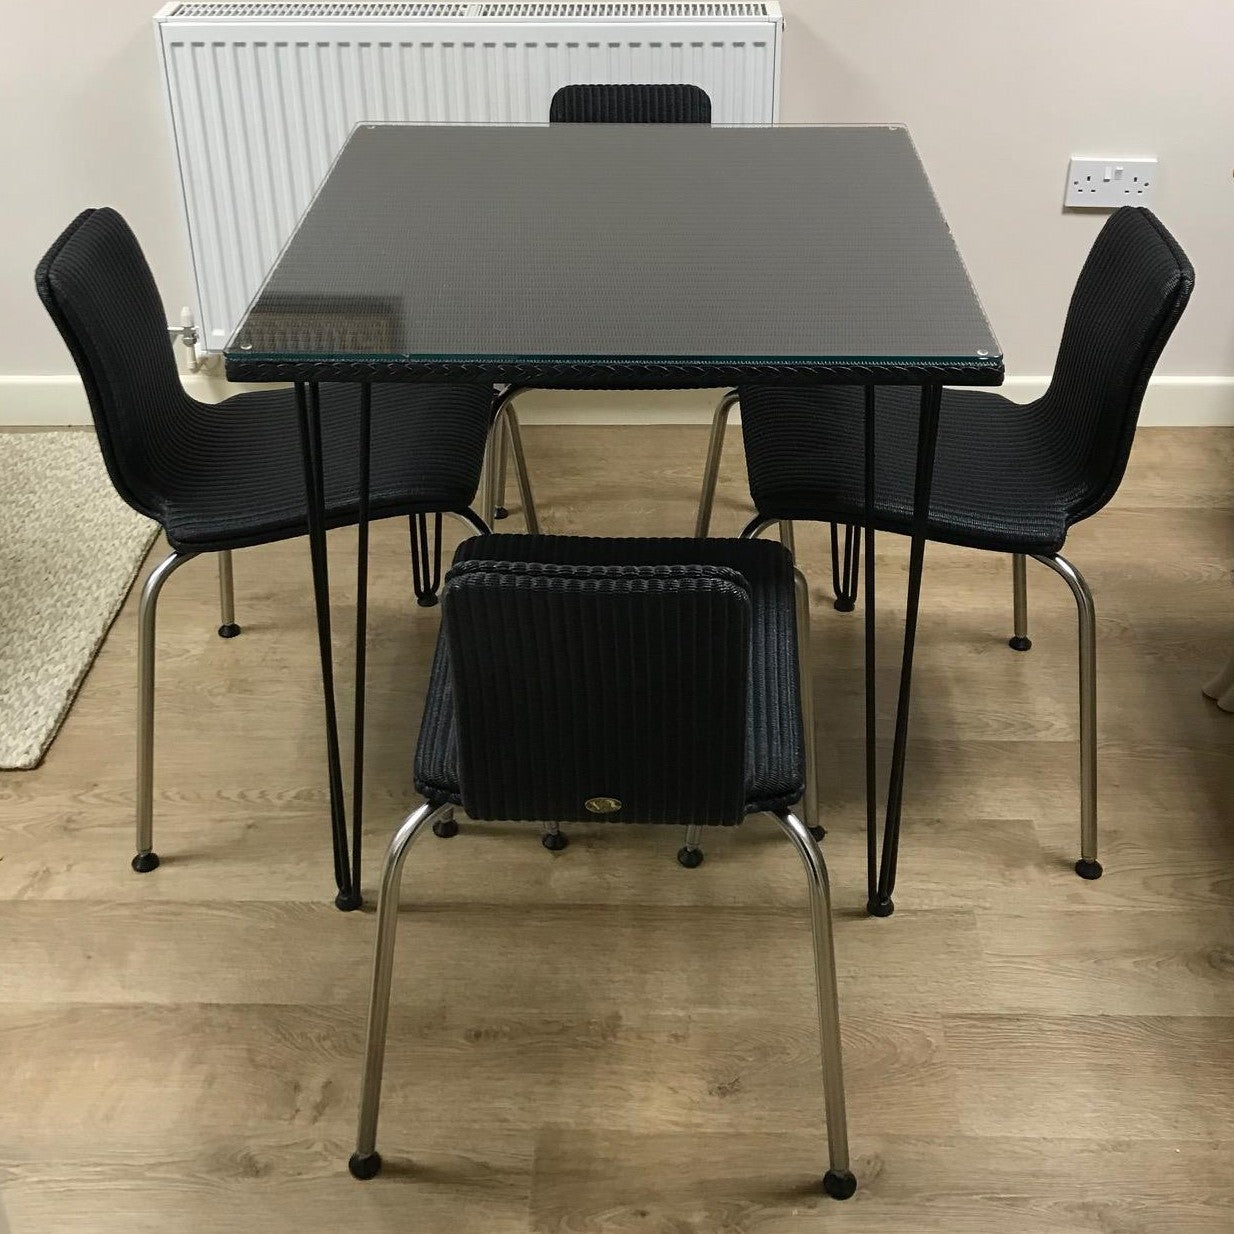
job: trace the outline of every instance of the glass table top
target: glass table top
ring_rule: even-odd
[[[386,369],[420,364],[474,373],[518,363],[567,370],[612,364],[710,366],[730,381],[729,368],[897,366],[939,373],[938,380],[998,384],[1002,355],[907,130],[884,126],[541,125],[503,126],[361,125],[353,132],[227,348],[228,374],[239,378],[329,376],[331,362]]]

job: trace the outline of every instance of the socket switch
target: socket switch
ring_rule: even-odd
[[[1150,205],[1157,177],[1157,158],[1082,158],[1073,156],[1070,160],[1064,206],[1112,209],[1125,205]]]

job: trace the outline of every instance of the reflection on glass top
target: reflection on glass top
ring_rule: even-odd
[[[999,361],[1001,354],[908,134],[903,128],[855,127],[558,124],[538,126],[373,125],[356,128],[229,346],[236,359],[521,360],[630,358],[847,361]]]

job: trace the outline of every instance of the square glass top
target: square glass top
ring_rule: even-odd
[[[754,126],[561,124],[530,126],[361,125],[353,132],[227,348],[227,373],[238,379],[418,379],[467,376],[542,382],[630,373],[638,384],[709,384],[787,374],[792,379],[999,383],[1002,355],[906,129],[886,126]]]

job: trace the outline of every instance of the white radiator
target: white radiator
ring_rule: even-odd
[[[709,93],[715,124],[768,123],[777,117],[782,20],[779,5],[769,0],[641,0],[460,3],[440,2],[244,2],[240,0],[194,0],[166,5],[155,19],[195,278],[198,326],[205,349],[221,350],[354,125],[363,121],[546,122],[551,96],[563,84],[594,82],[696,83]]]

